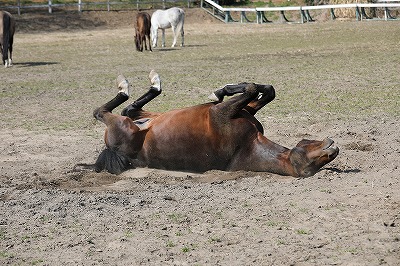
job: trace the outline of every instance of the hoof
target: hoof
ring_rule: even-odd
[[[157,88],[159,91],[161,88],[161,81],[159,76],[158,73],[155,72],[155,70],[151,70],[150,74],[149,72],[149,77],[152,87]]]
[[[209,99],[212,101],[220,101],[220,100],[215,93],[213,93],[209,95],[208,98]]]
[[[116,80],[117,87],[120,91],[121,92],[125,93],[128,97],[130,95],[129,86],[129,84],[127,80],[123,75],[119,75]]]
[[[213,101],[222,102],[224,98],[225,95],[223,89],[218,89],[208,96],[209,99]]]

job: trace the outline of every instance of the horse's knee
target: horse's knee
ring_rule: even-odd
[[[254,95],[252,94],[257,95],[259,92],[255,83],[248,83],[245,88],[244,93],[245,93],[249,94]]]

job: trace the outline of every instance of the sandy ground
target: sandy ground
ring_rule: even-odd
[[[30,131],[18,126],[5,125],[0,134],[0,264],[7,265],[400,265],[400,245],[399,118],[384,116],[344,121],[339,119],[327,125],[321,120],[306,129],[317,139],[325,138],[327,130],[342,150],[337,159],[310,178],[298,179],[265,173],[212,171],[202,174],[175,172],[144,168],[130,170],[118,176],[105,173],[84,173],[72,171],[75,164],[81,162],[92,162],[102,147],[101,139],[88,136],[86,130],[36,131]],[[305,136],[304,128],[294,122],[288,130],[288,124],[276,125],[268,132],[276,142],[293,143]],[[44,31],[39,14],[29,14],[19,19],[19,32]],[[79,20],[87,21],[86,28],[112,28],[113,24],[99,13],[94,12]],[[55,20],[51,30],[76,30],[77,26],[65,29],[65,21],[75,21],[68,16],[68,20]],[[203,18],[212,23],[218,23],[198,9],[190,14],[198,14],[197,19],[188,19],[188,23],[196,23]],[[31,104],[31,99],[19,95],[19,103]],[[96,136],[101,136],[102,126],[95,127]],[[37,16],[36,23],[28,23],[30,16]],[[43,98],[41,104],[45,105],[53,100]],[[2,99],[2,109],[9,104]],[[121,22],[128,22],[122,13]]]

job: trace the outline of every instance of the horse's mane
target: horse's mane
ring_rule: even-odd
[[[126,156],[108,148],[105,148],[100,154],[94,166],[95,166],[95,171],[98,172],[105,170],[112,174],[117,174],[117,175],[127,170],[132,168],[132,164],[129,158]]]

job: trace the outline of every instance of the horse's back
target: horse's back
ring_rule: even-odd
[[[172,7],[172,8],[165,10],[156,10],[151,17],[151,21],[152,25],[158,25],[160,29],[161,28],[170,27],[173,25],[175,26],[176,25],[183,22],[185,14],[183,9],[176,7]]]

